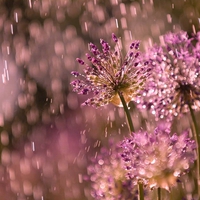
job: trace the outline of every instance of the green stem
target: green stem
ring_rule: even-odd
[[[157,200],[161,200],[161,188],[159,186],[157,189]]]
[[[188,104],[188,105],[190,112],[194,128],[193,133],[194,137],[197,147],[196,149],[197,153],[197,179],[198,191],[198,195],[200,198],[200,143],[199,132],[197,122],[195,117],[194,112],[190,104]]]
[[[139,200],[144,200],[144,195],[143,184],[139,182],[138,185],[139,196]]]
[[[118,94],[122,103],[124,110],[126,114],[127,119],[129,126],[130,131],[133,132],[135,131],[132,120],[127,104],[122,93],[120,92],[118,92]],[[139,200],[144,200],[144,195],[143,184],[139,182],[138,181],[138,186]]]
[[[122,103],[124,110],[125,111],[129,126],[131,132],[134,132],[135,131],[132,121],[130,113],[127,105],[122,93],[120,92],[118,92],[118,94]]]

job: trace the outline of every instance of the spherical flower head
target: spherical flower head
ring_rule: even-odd
[[[130,180],[126,178],[125,174],[126,174],[125,168],[123,168],[123,163],[121,157],[121,149],[119,146],[115,146],[111,143],[110,149],[104,148],[102,148],[100,153],[98,154],[97,158],[92,160],[92,164],[88,167],[88,174],[92,183],[92,195],[95,199],[116,200],[134,200],[134,196],[137,199],[136,189],[132,184]]]
[[[190,105],[193,110],[199,110],[200,106],[200,76],[199,69],[200,71],[199,52],[194,49],[196,48],[193,44],[193,38],[189,39],[186,32],[181,32],[177,33],[169,33],[163,36],[164,46],[157,46],[151,49],[148,53],[148,55],[154,64],[154,67],[152,71],[152,75],[146,83],[145,89],[143,93],[143,97],[137,100],[140,107],[151,109],[152,113],[156,115],[157,119],[162,118],[166,116],[177,116],[180,114],[187,113]]]
[[[90,54],[86,54],[88,59],[91,64],[90,65],[86,64],[82,59],[78,58],[76,59],[81,65],[85,66],[84,75],[77,72],[72,72],[73,75],[79,78],[71,83],[75,92],[86,95],[92,92],[93,97],[85,101],[83,105],[88,105],[96,107],[103,106],[109,103],[113,103],[113,104],[118,106],[122,106],[118,93],[122,93],[127,104],[136,97],[135,96],[139,95],[141,90],[144,86],[146,80],[149,75],[150,71],[150,67],[147,66],[148,62],[142,60],[141,55],[139,51],[139,42],[137,41],[133,42],[130,46],[129,51],[123,60],[119,39],[113,34],[112,35],[113,40],[116,44],[114,50],[112,50],[107,42],[102,39],[100,41],[102,48],[101,52],[94,44],[90,43]]]
[[[183,174],[189,170],[189,168],[194,161],[194,156],[195,142],[188,137],[188,132],[186,131],[180,135],[174,134],[170,135],[170,129],[164,126],[160,127],[159,125],[152,133],[144,132],[139,132],[135,133],[129,138],[124,140],[122,143],[123,152],[122,157],[126,166],[127,172],[127,176],[131,178],[136,185],[138,181],[142,181],[148,188],[163,188],[169,190],[172,186],[176,185],[178,178]]]

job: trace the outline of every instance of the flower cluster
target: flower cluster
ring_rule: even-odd
[[[131,178],[135,184],[139,181],[150,188],[163,188],[169,190],[171,186],[175,185],[179,177],[185,172],[186,172],[194,161],[194,154],[195,142],[188,137],[188,131],[181,133],[181,135],[174,134],[170,135],[170,129],[165,124],[157,127],[152,133],[144,132],[138,132],[133,134],[130,138],[125,139],[122,143],[123,152],[122,157],[126,166],[127,172],[127,176]]]
[[[120,146],[111,144],[110,149],[102,148],[101,151],[88,168],[88,173],[92,186],[92,196],[96,199],[133,199],[138,195],[139,199],[143,200],[144,196],[143,185],[147,188],[158,188],[158,199],[160,199],[159,192],[161,188],[168,190],[175,185],[181,176],[189,171],[195,159],[195,148],[197,148],[197,179],[199,179],[199,149],[200,143],[197,124],[193,111],[198,110],[200,106],[200,33],[189,39],[186,32],[182,31],[178,33],[169,33],[163,36],[162,44],[153,47],[145,54],[139,53],[139,42],[137,41],[132,43],[128,52],[123,60],[119,39],[113,33],[112,37],[116,45],[112,51],[108,43],[101,39],[100,41],[102,48],[101,52],[92,42],[89,46],[91,54],[85,54],[92,65],[89,65],[79,58],[77,60],[81,65],[85,66],[83,74],[73,71],[72,74],[78,78],[71,83],[74,91],[85,95],[93,93],[93,97],[88,99],[83,103],[86,105],[97,107],[112,103],[118,106],[123,106],[132,135],[121,143]],[[150,133],[146,131],[142,131],[134,132],[133,125],[127,104],[132,100],[137,102],[138,106],[152,111],[155,116],[157,121],[165,117],[170,121],[175,116],[179,116],[183,113],[191,112],[192,120],[194,124],[193,135],[196,141],[189,138],[189,130],[183,132],[178,134],[171,132],[171,123],[167,122],[159,122],[157,128]],[[198,196],[200,193],[200,186],[198,189]],[[138,184],[138,194],[136,188]],[[151,196],[148,192],[148,197]]]
[[[92,160],[92,164],[88,167],[88,174],[92,183],[92,195],[95,199],[116,200],[134,200],[135,196],[137,200],[136,189],[133,185],[131,181],[125,177],[126,171],[123,167],[123,162],[121,158],[121,149],[118,145],[111,144],[110,148],[109,149],[105,148],[102,148],[100,153],[98,154],[97,158]]]
[[[200,66],[200,59],[199,52],[193,43],[195,43],[194,38],[189,39],[186,32],[182,31],[178,33],[169,33],[163,36],[164,46],[159,46],[153,47],[148,53],[149,59],[152,59],[154,63],[154,70],[152,70],[152,76],[148,80],[142,97],[138,97],[137,101],[139,106],[144,108],[151,109],[152,113],[156,115],[157,119],[159,118],[163,118],[166,116],[178,116],[179,114],[188,112],[191,107],[194,111],[200,108],[200,72],[199,74]]]
[[[144,86],[146,80],[149,75],[151,68],[147,61],[142,61],[142,57],[140,52],[138,51],[139,47],[139,43],[137,40],[130,45],[130,49],[124,59],[122,58],[122,54],[119,40],[113,33],[112,37],[116,45],[114,50],[112,51],[108,43],[102,39],[99,41],[102,47],[102,51],[99,50],[96,45],[90,43],[89,45],[91,54],[86,54],[87,58],[91,63],[91,65],[86,64],[82,59],[78,58],[76,59],[80,64],[85,66],[84,75],[74,71],[71,73],[78,78],[71,83],[73,87],[75,92],[86,95],[86,94],[93,93],[93,97],[85,101],[83,105],[90,105],[96,107],[103,106],[109,103],[113,103],[115,105],[120,106],[121,102],[119,97],[119,93],[123,93],[124,98],[127,103],[134,99],[138,95],[139,95]]]

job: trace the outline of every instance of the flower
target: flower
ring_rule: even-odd
[[[74,91],[84,95],[91,93],[93,93],[94,96],[85,101],[83,105],[88,105],[96,107],[103,106],[109,103],[113,103],[115,105],[120,106],[122,105],[118,94],[122,93],[126,102],[129,103],[134,97],[138,95],[143,87],[148,76],[151,68],[147,66],[148,62],[146,61],[142,61],[142,57],[138,51],[139,47],[139,42],[137,41],[133,42],[130,46],[130,50],[123,60],[122,55],[120,44],[118,38],[112,33],[112,38],[116,44],[115,48],[112,52],[108,43],[102,39],[99,41],[102,47],[102,51],[99,50],[96,45],[90,43],[89,45],[91,54],[85,54],[92,65],[85,64],[85,61],[77,57],[78,64],[85,65],[84,74],[80,74],[79,72],[73,71],[72,75],[79,78],[71,82]]]
[[[92,160],[92,164],[88,167],[88,173],[90,180],[92,183],[92,190],[91,194],[95,199],[116,200],[132,200],[137,199],[136,188],[134,187],[129,179],[127,179],[125,175],[126,173],[125,168],[124,170],[123,165],[121,157],[121,149],[118,145],[110,144],[110,149],[103,147],[97,157],[97,158]]]
[[[140,181],[149,188],[157,188],[159,187],[168,190],[175,185],[177,181],[180,176],[188,171],[190,166],[195,160],[194,156],[195,142],[188,137],[188,131],[184,131],[180,136],[175,133],[171,134],[169,127],[168,128],[164,122],[164,125],[158,127],[151,133],[139,131],[140,132],[133,133],[131,137],[124,140],[121,145],[123,150],[122,156],[127,172],[127,176],[132,179],[134,184]]]
[[[189,39],[186,32],[181,31],[177,33],[168,33],[163,37],[164,41],[164,46],[156,46],[151,49],[148,53],[148,55],[154,64],[154,67],[152,71],[152,76],[147,80],[145,89],[142,97],[137,99],[138,105],[140,107],[151,109],[152,113],[156,115],[157,119],[159,118],[163,118],[166,116],[177,116],[180,114],[189,112],[189,106],[194,110],[200,109],[200,72],[199,74],[200,66],[200,57],[198,51],[193,43],[195,43],[194,38]]]

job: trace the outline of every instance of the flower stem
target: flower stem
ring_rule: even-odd
[[[138,185],[139,196],[139,200],[144,200],[144,195],[143,184],[139,182]]]
[[[122,103],[124,110],[126,114],[127,119],[129,126],[130,131],[133,132],[135,131],[132,120],[129,110],[123,95],[121,92],[118,92],[118,94]],[[138,183],[138,188],[139,198],[137,199],[141,200],[144,200],[144,195],[143,184],[139,182]]]
[[[157,189],[157,200],[161,200],[161,188],[159,186]]]
[[[198,195],[200,198],[200,140],[198,127],[197,122],[195,117],[194,112],[190,104],[188,104],[188,105],[190,112],[193,124],[194,129],[193,132],[194,137],[197,147],[196,149],[197,153],[197,181],[198,191]]]
[[[124,110],[125,111],[129,126],[131,132],[134,132],[135,131],[132,121],[130,113],[127,105],[123,95],[121,92],[118,92],[118,94],[122,103]]]

